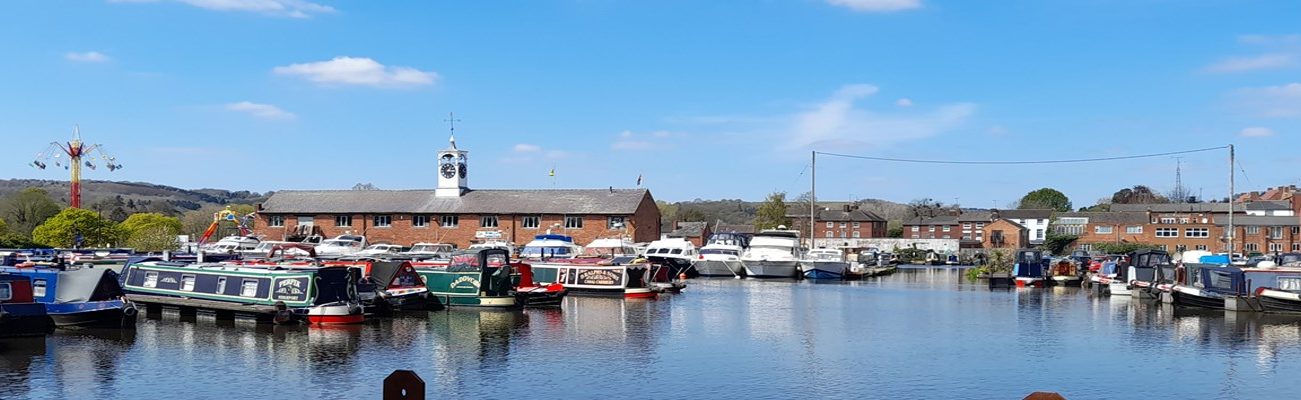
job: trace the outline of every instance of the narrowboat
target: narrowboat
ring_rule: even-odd
[[[1016,254],[1016,262],[1013,273],[1016,287],[1045,287],[1046,283],[1045,275],[1048,260],[1045,258],[1042,250],[1024,249],[1019,249]]]
[[[47,313],[45,306],[34,301],[32,281],[28,276],[0,273],[0,338],[17,337],[43,336],[53,331],[54,325]]]
[[[525,307],[559,307],[568,291],[561,283],[540,284],[535,280],[531,264],[513,263],[509,265],[512,270],[515,297],[519,303]]]
[[[1169,273],[1169,269],[1172,265],[1171,257],[1166,251],[1158,249],[1141,249],[1129,253],[1129,264],[1126,276],[1131,291],[1138,291],[1140,296],[1146,298],[1159,298],[1161,291],[1158,287],[1162,281],[1162,277]]]
[[[123,287],[129,300],[145,306],[150,311],[163,308],[177,308],[183,313],[202,311],[215,314],[219,319],[238,318],[250,318],[260,322],[330,324],[350,324],[364,322],[364,309],[360,303],[356,284],[360,279],[360,273],[346,267],[304,267],[252,266],[216,263],[188,264],[158,261],[145,261],[128,265],[123,272]]]
[[[34,300],[45,305],[47,313],[58,328],[121,328],[134,329],[138,311],[134,305],[123,299],[123,292],[118,280],[118,274],[108,268],[100,267],[65,269],[40,264],[27,266],[0,267],[0,272],[26,276],[31,279]]]
[[[610,259],[578,259],[560,260],[554,259],[544,263],[531,263],[532,269],[536,281],[542,284],[560,283],[574,295],[612,296],[630,298],[653,298],[657,296],[652,284],[654,282],[670,282],[666,268],[654,269],[654,264],[631,257],[617,257]]]
[[[1074,261],[1065,258],[1059,260],[1053,264],[1051,272],[1052,285],[1064,287],[1079,287],[1081,280],[1078,270],[1079,270]]]
[[[1246,281],[1242,268],[1233,266],[1197,265],[1187,270],[1189,284],[1180,284],[1173,287],[1171,294],[1175,307],[1225,310],[1225,298],[1245,295]]]
[[[1244,276],[1249,285],[1248,292],[1254,294],[1254,298],[1259,304],[1261,311],[1272,313],[1301,313],[1301,254],[1295,253],[1288,253],[1276,256],[1274,261],[1263,261],[1257,264],[1255,268],[1244,269]]]
[[[323,263],[327,266],[345,266],[359,270],[364,282],[358,284],[359,297],[367,311],[379,314],[387,314],[394,311],[439,310],[443,308],[437,299],[433,299],[417,271],[408,261],[357,260],[341,260]]]
[[[453,254],[447,266],[430,265],[417,261],[412,263],[430,294],[449,307],[456,306],[509,308],[521,306],[513,292],[512,278],[508,251],[503,249],[494,248],[474,251],[463,251]]]

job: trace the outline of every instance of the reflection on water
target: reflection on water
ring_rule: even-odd
[[[0,340],[0,398],[376,398],[382,378],[395,369],[413,369],[425,379],[432,398],[502,398],[533,394],[571,398],[1019,398],[1036,389],[1058,391],[1073,399],[1138,397],[1237,398],[1277,395],[1278,381],[1290,379],[1301,364],[1301,317],[1185,311],[1155,301],[1105,297],[1080,288],[990,290],[966,279],[961,268],[904,268],[894,275],[853,282],[766,281],[735,279],[696,279],[683,294],[644,299],[568,297],[560,309],[511,311],[460,309],[431,313],[411,313],[358,326],[330,328],[280,327],[163,314],[141,321],[136,331],[63,332],[44,339]]]

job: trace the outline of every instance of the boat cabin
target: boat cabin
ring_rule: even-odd
[[[574,243],[572,237],[564,235],[552,234],[546,234],[542,235],[537,235],[533,241],[525,245],[520,251],[520,257],[530,259],[572,258],[582,253],[582,248]]]
[[[1050,259],[1046,258],[1043,250],[1029,249],[1019,249],[1016,254],[1014,270],[1014,276],[1018,277],[1039,278],[1043,277],[1046,270]]]

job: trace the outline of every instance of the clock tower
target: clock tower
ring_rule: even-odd
[[[460,197],[467,189],[467,152],[456,148],[454,136],[449,136],[449,147],[438,152],[436,162],[436,171],[438,175],[438,185],[435,191],[435,197]]]

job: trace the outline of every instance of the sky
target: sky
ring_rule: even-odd
[[[636,188],[638,176],[657,200],[728,199],[760,200],[776,191],[795,197],[815,186],[819,200],[885,199],[902,203],[925,198],[972,207],[1002,207],[1041,187],[1057,188],[1081,208],[1135,184],[1166,192],[1174,187],[1177,164],[1186,188],[1209,199],[1229,195],[1228,144],[1236,147],[1236,189],[1240,192],[1301,183],[1301,2],[1238,0],[719,0],[391,1],[333,0],[109,0],[0,2],[0,136],[7,151],[0,178],[68,179],[45,150],[52,141],[67,141],[78,124],[84,141],[98,144],[124,168],[85,170],[85,179],[140,181],[181,187],[256,191],[342,189],[368,182],[382,189],[429,189],[437,186],[435,152],[447,147],[451,118],[458,147],[469,152],[471,189]],[[841,156],[957,161],[1036,161],[1120,157],[1212,148],[1216,150],[1088,163],[996,165],[902,163]],[[816,151],[816,183],[810,165]],[[29,165],[39,158],[49,169]]]

